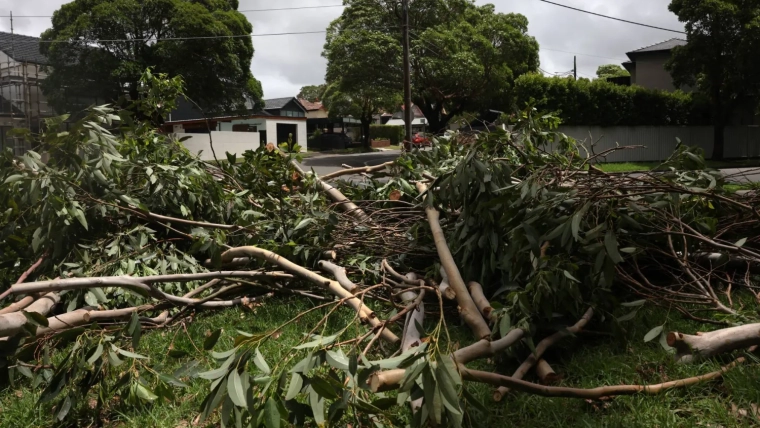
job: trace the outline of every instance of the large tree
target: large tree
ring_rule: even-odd
[[[238,0],[76,0],[62,6],[52,17],[52,27],[42,34],[42,52],[48,57],[51,71],[43,86],[43,90],[55,109],[66,111],[77,107],[81,98],[110,102],[124,97],[135,99],[138,95],[138,83],[142,72],[148,67],[171,76],[182,76],[186,85],[186,94],[208,112],[228,112],[243,109],[246,101],[259,101],[262,96],[261,84],[252,75],[250,67],[254,50],[251,38],[252,26],[243,14],[237,12]]]
[[[412,86],[413,102],[418,105],[428,120],[432,131],[437,132],[445,129],[451,118],[464,112],[496,108],[507,109],[511,107],[511,90],[515,77],[538,68],[538,45],[534,38],[527,35],[527,20],[523,15],[495,13],[493,5],[476,6],[472,0],[416,0],[410,4]],[[401,45],[400,19],[396,3],[391,1],[349,0],[342,16],[333,23],[331,28],[340,34],[363,31],[386,35],[390,43]],[[364,61],[364,51],[346,51],[347,56],[340,61]],[[393,65],[402,66],[401,50]],[[401,75],[393,75],[398,85],[403,81]]]
[[[315,102],[323,100],[327,84],[321,84],[319,85],[309,85],[302,87],[297,97],[300,99],[304,99],[310,102]]]
[[[598,67],[596,74],[598,78],[603,79],[618,77],[630,76],[629,72],[619,65],[615,64],[606,64]]]
[[[340,18],[328,28],[327,39],[323,54],[328,60],[326,79],[328,85],[323,96],[325,105],[331,116],[353,116],[361,121],[364,148],[369,150],[370,142],[369,130],[374,117],[379,111],[393,109],[401,103],[401,66],[397,60],[401,54],[401,48],[392,36],[379,32],[357,29],[353,31],[343,31],[346,22]]]
[[[724,130],[738,107],[756,108],[760,92],[760,62],[757,55],[760,44],[760,0],[673,0],[669,8],[686,26],[688,44],[673,49],[672,57],[667,66],[677,86],[686,85],[694,87],[710,98],[715,133],[713,159],[724,158]]]

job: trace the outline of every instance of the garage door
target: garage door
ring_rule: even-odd
[[[278,145],[283,143],[287,143],[292,137],[293,144],[298,144],[297,135],[297,125],[293,124],[281,124],[277,123],[277,141]]]

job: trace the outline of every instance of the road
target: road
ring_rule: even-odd
[[[396,150],[390,150],[388,151],[356,154],[330,155],[318,155],[304,160],[301,165],[307,171],[314,170],[317,174],[321,176],[340,170],[344,169],[342,165],[348,165],[352,167],[357,167],[372,166],[394,160],[400,155],[400,151]],[[729,168],[720,170],[728,179],[730,182],[739,183],[760,182],[760,168]],[[360,180],[361,176],[349,176],[345,179],[356,180]]]

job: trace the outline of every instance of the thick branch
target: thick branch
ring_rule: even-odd
[[[156,309],[157,305],[146,305],[139,307],[134,307],[116,310],[98,311],[93,311],[82,309],[49,318],[48,319],[49,326],[37,328],[37,337],[56,332],[90,324],[97,321],[120,320],[130,318],[134,312],[143,312]],[[168,318],[168,312],[164,312],[158,317],[150,320],[154,323],[161,324]]]
[[[482,340],[464,348],[460,349],[453,353],[453,359],[460,364],[465,364],[478,359],[494,356],[507,349],[516,343],[524,337],[525,331],[521,329],[514,329],[501,339],[494,341]]]
[[[222,255],[222,262],[227,261],[239,257],[253,257],[276,265],[296,275],[328,290],[334,295],[345,300],[357,312],[361,318],[366,320],[373,328],[378,329],[382,328],[382,323],[376,317],[373,311],[363,304],[361,300],[355,297],[341,286],[337,281],[333,281],[294,263],[275,253],[253,246],[230,249]],[[381,334],[383,339],[390,343],[397,343],[400,339],[394,334],[387,329],[382,329]]]
[[[317,183],[326,194],[343,210],[356,218],[356,219],[364,221],[369,219],[366,213],[355,204],[348,199],[343,193],[315,175],[314,178]],[[306,173],[296,161],[292,160],[290,163],[301,175],[305,177]],[[281,155],[286,156],[284,153],[280,152]]]
[[[449,282],[448,277],[443,267],[441,267],[440,272],[442,279],[439,285],[439,290],[444,297],[449,300],[456,300],[457,296],[455,290],[451,287]]]
[[[440,260],[448,278],[450,286],[454,289],[458,303],[461,309],[461,317],[470,328],[478,339],[486,339],[490,337],[491,331],[483,318],[468,291],[446,241],[443,231],[440,225],[440,212],[431,206],[426,208],[426,212]],[[427,192],[427,186],[421,183],[417,183],[417,188],[422,195]]]
[[[535,350],[512,375],[511,379],[522,379],[538,361],[548,349],[562,339],[568,336],[579,333],[586,325],[592,317],[594,312],[593,308],[589,308],[580,320],[573,326],[558,332],[544,339],[536,346]],[[494,400],[498,402],[508,393],[509,389],[502,385],[493,395]]]
[[[0,315],[0,337],[13,336],[21,331],[28,321],[23,312],[34,313],[38,313],[42,315],[47,315],[56,303],[57,304],[60,300],[58,293],[49,293],[28,306],[25,311]]]
[[[401,294],[401,299],[414,308],[406,313],[404,332],[402,336],[402,342],[401,349],[403,353],[415,346],[421,345],[421,340],[424,330],[420,330],[424,324],[425,307],[422,298],[424,298],[424,289],[419,294],[412,291],[406,291]],[[411,281],[417,280],[417,276],[410,272],[405,278]]]
[[[689,363],[712,357],[720,354],[760,344],[760,324],[749,324],[743,326],[728,328],[698,335],[687,335],[682,333],[672,332],[667,335],[667,344],[677,349],[676,360],[682,363]]]
[[[327,261],[320,261],[318,265],[322,270],[329,273],[333,275],[340,285],[349,292],[353,293],[358,290],[358,286],[349,280],[346,273],[346,269],[342,267]]]
[[[483,291],[482,287],[479,283],[475,282],[468,282],[468,288],[473,299],[480,312],[487,321],[492,321],[491,316],[493,309],[490,304]]]
[[[325,175],[321,177],[322,180],[327,181],[343,176],[350,175],[356,175],[365,173],[367,174],[383,170],[395,164],[393,161],[374,166],[352,168],[341,170]]]
[[[536,366],[536,373],[538,377],[543,385],[553,385],[559,382],[562,376],[557,375],[555,372],[545,359],[541,359]]]

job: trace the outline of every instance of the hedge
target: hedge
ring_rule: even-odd
[[[385,125],[370,125],[370,139],[388,139],[391,141],[391,145],[397,146],[400,145],[404,138],[405,129],[403,126]]]
[[[710,125],[709,105],[698,96],[678,91],[671,92],[648,89],[636,86],[622,86],[602,80],[596,80],[550,77],[534,74],[527,74],[519,77],[515,83],[515,98],[518,107],[523,108],[529,104],[541,111],[557,112],[565,125],[606,126],[665,126]]]

